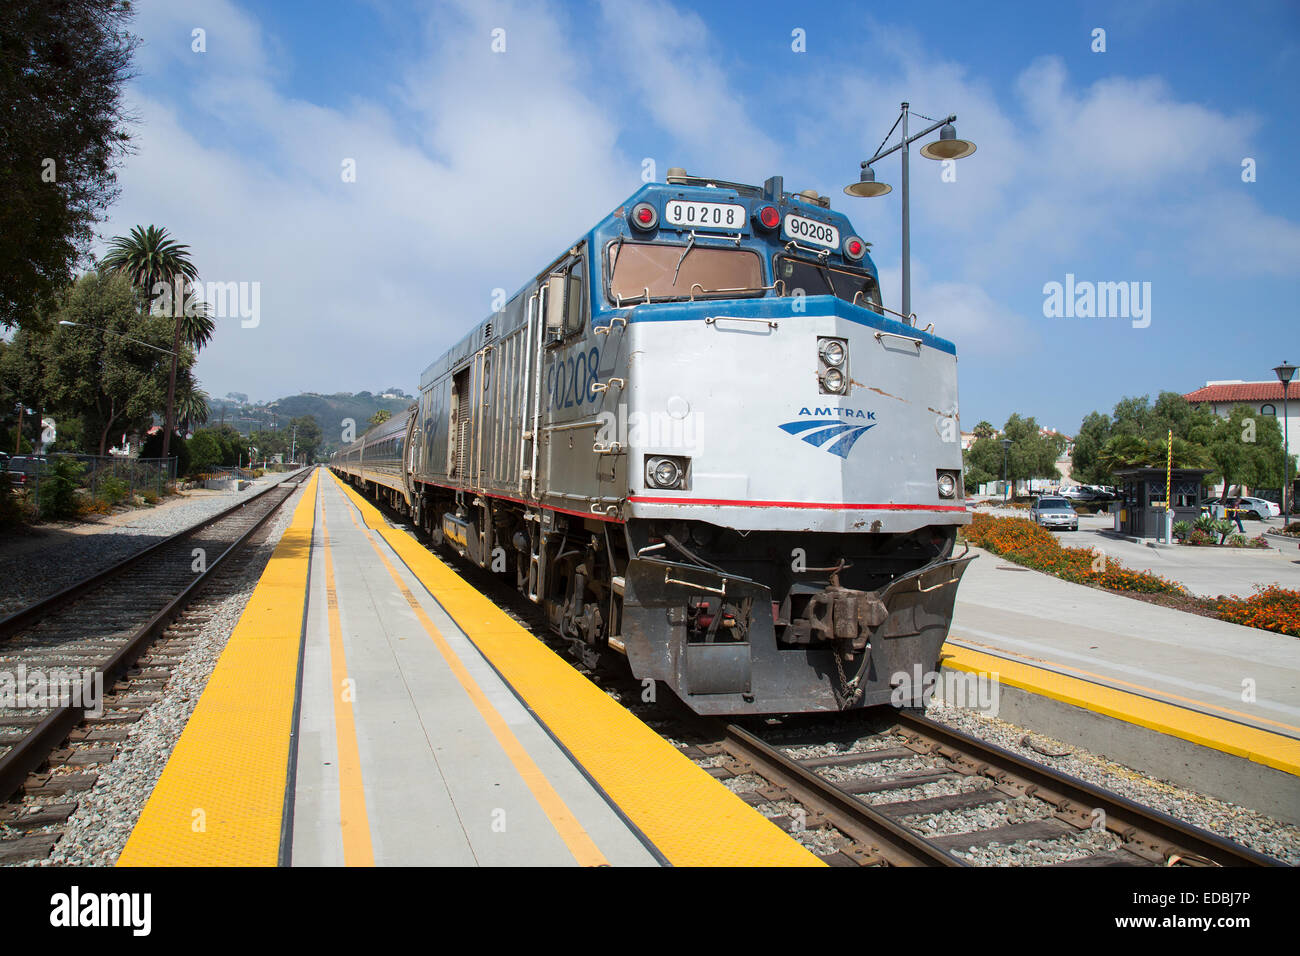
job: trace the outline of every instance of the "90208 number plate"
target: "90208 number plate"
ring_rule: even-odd
[[[667,225],[701,229],[718,229],[732,231],[740,231],[744,228],[747,218],[747,208],[739,204],[716,203],[699,201],[671,200],[665,206],[664,220]]]
[[[840,236],[837,228],[831,225],[791,214],[784,216],[783,237],[826,247],[833,250],[840,248]]]

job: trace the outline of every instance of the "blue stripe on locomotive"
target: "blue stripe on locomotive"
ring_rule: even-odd
[[[604,253],[607,244],[620,238],[640,242],[653,238],[678,243],[687,240],[691,230],[662,224],[666,204],[673,199],[740,204],[748,211],[741,246],[760,252],[765,285],[772,285],[773,255],[783,245],[778,228],[769,234],[757,233],[752,218],[760,207],[774,204],[783,216],[788,212],[835,226],[843,237],[857,234],[846,215],[786,193],[779,200],[742,194],[732,188],[646,183],[566,249],[586,241],[588,253],[586,282],[592,328],[608,324],[613,314],[627,315],[630,321],[701,321],[707,316],[717,314],[718,298],[689,302],[655,302],[652,310],[631,309],[632,301],[620,307],[606,299]],[[468,361],[484,340],[482,329],[489,323],[493,325],[493,339],[514,329],[517,323],[501,324],[518,315],[518,325],[526,321],[526,309],[519,306],[542,273],[534,276],[509,298],[501,311],[491,314],[421,374],[420,389]],[[936,350],[956,355],[954,343],[829,294],[804,297],[805,311],[833,315],[878,331],[914,337]],[[745,314],[763,318],[790,318],[790,297],[766,297],[748,303]],[[633,229],[628,222],[628,211],[639,202],[653,203],[662,218],[658,230],[647,234]],[[868,252],[856,264],[834,252],[830,261],[869,272],[879,285],[878,271]],[[696,231],[696,243],[723,239],[722,231]]]

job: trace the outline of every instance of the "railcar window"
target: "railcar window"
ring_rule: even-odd
[[[782,281],[785,295],[794,295],[796,289],[801,289],[807,296],[830,294],[852,303],[856,300],[858,304],[877,312],[882,302],[878,286],[870,274],[862,272],[844,270],[812,261],[777,255],[774,260],[774,272],[776,279]]]
[[[756,253],[744,249],[623,242],[610,247],[610,290],[616,301],[644,300],[647,288],[651,299],[685,299],[691,297],[693,285],[695,298],[761,295],[763,283],[761,260]]]
[[[584,297],[583,264],[582,259],[577,259],[569,270],[565,298],[565,333],[580,331],[584,328],[583,311]]]

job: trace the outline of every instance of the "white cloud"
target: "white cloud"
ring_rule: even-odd
[[[270,398],[302,389],[360,389],[403,383],[413,390],[423,367],[488,315],[493,288],[513,291],[639,183],[639,164],[619,156],[616,128],[583,93],[578,62],[552,16],[529,7],[469,5],[430,16],[427,51],[401,76],[402,106],[417,118],[418,136],[400,124],[398,108],[361,100],[328,107],[284,95],[265,50],[274,47],[253,21],[226,2],[202,5],[143,4],[136,25],[152,51],[140,65],[183,84],[152,97],[135,87],[132,104],[144,121],[136,136],[138,150],[122,173],[123,194],[102,234],[121,234],[137,223],[164,224],[179,241],[187,242],[204,280],[261,282],[261,324],[248,330],[227,319],[198,363],[198,378],[217,395],[234,388]],[[205,25],[209,52],[199,74],[190,72],[189,24]],[[490,52],[490,29],[499,24],[508,30],[507,54]],[[345,184],[339,175],[344,158],[356,160],[357,182]],[[539,194],[566,197],[564,202],[537,202]]]
[[[760,182],[777,167],[781,149],[752,117],[750,108],[727,77],[726,65],[737,53],[711,34],[703,20],[695,14],[661,0],[631,3],[626,0],[599,0],[608,43],[618,54],[614,59],[631,82],[652,121],[674,140],[683,155],[671,161],[693,173],[747,182]]]

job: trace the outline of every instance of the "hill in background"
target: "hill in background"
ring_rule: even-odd
[[[369,392],[324,394],[304,393],[285,397],[269,402],[250,403],[244,394],[230,393],[224,398],[209,398],[209,426],[232,424],[241,434],[284,427],[295,417],[313,416],[319,425],[324,439],[323,448],[328,450],[339,446],[345,418],[356,422],[356,435],[366,431],[368,420],[383,408],[394,414],[407,408],[416,399],[399,388],[390,388],[378,393]]]

